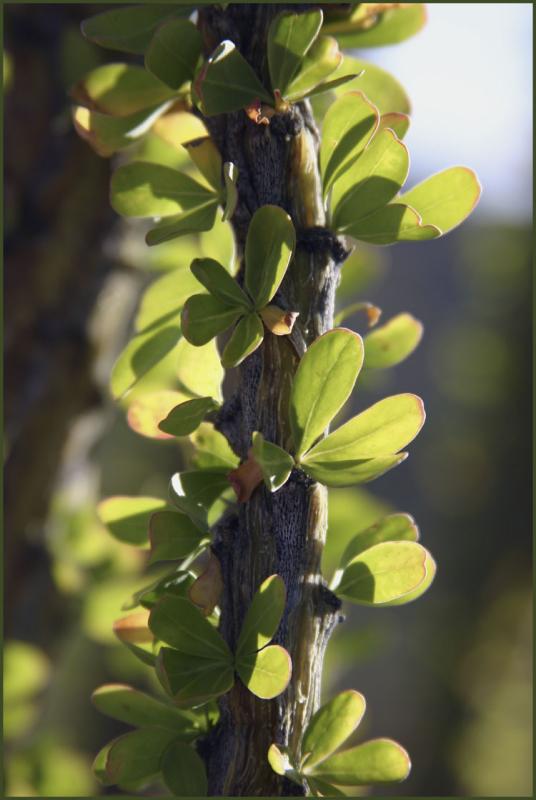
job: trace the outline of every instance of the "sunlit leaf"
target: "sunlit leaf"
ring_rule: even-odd
[[[147,546],[149,539],[149,521],[152,514],[166,506],[166,501],[157,498],[142,496],[138,497],[117,496],[101,501],[97,507],[97,512],[100,520],[115,538],[124,543],[140,546]]]
[[[393,366],[399,363],[409,356],[417,346],[422,338],[423,328],[422,324],[410,314],[404,313],[392,318],[384,325],[376,329],[364,338],[365,354],[365,368],[385,368]]]
[[[115,211],[124,216],[131,217],[166,217],[176,215],[183,211],[199,207],[214,200],[215,195],[187,175],[159,164],[134,162],[118,168],[112,176],[111,187],[111,202]]]
[[[168,595],[162,598],[150,612],[149,626],[154,635],[161,641],[171,646],[182,653],[218,662],[220,665],[232,663],[232,655],[225,641],[215,628],[189,600]]]
[[[374,134],[379,122],[379,115],[377,109],[361,91],[353,91],[343,95],[331,105],[324,118],[320,151],[320,164],[323,181],[324,196],[326,195],[335,180],[342,175],[360,155]]]
[[[114,784],[125,782],[130,782],[153,777],[160,772],[160,761],[165,750],[177,737],[177,732],[158,727],[146,727],[125,734],[114,741],[107,755],[105,772],[109,781]]]
[[[266,204],[256,211],[249,224],[246,242],[245,257],[246,264],[245,275],[245,286],[253,300],[257,309],[263,308],[273,297],[280,285],[293,254],[296,238],[293,224],[287,213],[280,207]]]
[[[228,304],[213,295],[199,294],[190,297],[183,308],[181,319],[183,333],[186,339],[192,344],[198,346],[207,344],[212,339],[232,325],[244,313],[243,308]]]
[[[225,347],[222,354],[222,365],[227,369],[238,366],[243,361],[260,346],[264,336],[264,330],[262,322],[257,313],[253,312],[245,315],[239,321]]]
[[[188,111],[174,109],[159,118],[154,125],[153,132],[167,143],[176,148],[180,145],[195,139],[207,136],[208,132],[202,120],[194,114]]]
[[[393,601],[414,590],[422,583],[426,576],[426,550],[419,544],[409,541],[393,541],[379,543],[357,555],[344,568],[340,582],[336,589],[338,596],[363,605],[379,605]]]
[[[282,693],[288,685],[291,676],[292,664],[289,654],[285,649],[278,645],[271,645],[256,653],[242,654],[236,664],[236,669],[242,681],[252,693],[262,699],[271,699]]]
[[[175,323],[180,322],[180,312],[186,300],[193,294],[202,290],[202,286],[188,269],[181,268],[167,273],[149,285],[142,296],[135,323],[136,331],[142,331],[155,323],[160,325],[171,321]]]
[[[200,545],[204,535],[187,515],[168,510],[163,510],[155,513],[151,516],[149,525],[150,529],[150,539],[151,553],[149,563],[154,563],[159,561],[176,560],[186,557]]]
[[[181,330],[179,326],[170,324],[159,327],[152,326],[132,338],[121,353],[113,366],[110,381],[110,389],[114,398],[119,399],[147,373],[155,366],[172,350],[179,340],[181,335]]]
[[[170,435],[160,428],[160,422],[165,419],[174,407],[186,400],[186,395],[178,392],[164,390],[157,392],[145,393],[130,404],[127,413],[127,420],[130,428],[140,435],[150,438],[159,439],[169,439]]]
[[[195,90],[200,99],[203,113],[208,116],[240,110],[257,98],[269,103],[273,102],[271,95],[267,92],[251,67],[231,41],[225,39],[216,49],[195,80]]]
[[[103,157],[107,157],[118,151],[124,150],[132,145],[148,132],[157,120],[169,108],[171,101],[166,101],[154,107],[140,111],[125,117],[116,117],[86,108],[82,106],[75,106],[72,111],[74,127],[79,136],[87,142],[97,154]]]
[[[427,550],[425,563],[426,573],[424,580],[420,583],[416,589],[398,598],[386,603],[386,605],[391,606],[405,605],[417,599],[429,589],[435,577],[437,569],[436,562]]]
[[[174,96],[174,92],[140,66],[121,63],[114,63],[100,66],[90,72],[71,89],[71,95],[76,102],[93,110],[116,117],[126,117],[159,105]]]
[[[171,744],[164,753],[161,764],[162,775],[164,782],[174,797],[203,797],[207,795],[207,779],[204,762],[193,747],[183,742],[176,741]]]
[[[145,65],[147,70],[172,89],[178,89],[187,81],[192,80],[197,63],[201,53],[202,42],[200,33],[194,24],[186,19],[175,19],[164,23],[157,28],[145,53]]]
[[[185,339],[181,339],[177,349],[177,377],[186,390],[197,396],[204,397],[209,396],[218,401],[222,400],[221,386],[224,374],[216,344],[214,340],[199,348],[191,344]]]
[[[140,644],[153,644],[153,636],[148,627],[148,611],[142,610],[128,615],[114,621],[113,626],[113,632],[118,639],[123,643]]]
[[[180,708],[187,708],[205,703],[225,693],[231,689],[234,683],[234,670],[232,664],[209,658],[202,658],[165,647],[161,647],[156,663],[157,675],[164,688],[173,698],[176,705]],[[212,627],[194,606],[190,604],[205,623]]]
[[[472,169],[465,167],[451,167],[428,178],[409,191],[400,196],[397,200],[414,208],[421,217],[425,225],[435,225],[444,234],[456,227],[472,212],[478,202],[481,192],[481,188],[478,178]]]
[[[208,135],[185,143],[183,145],[187,151],[189,156],[198,169],[211,187],[220,195],[222,194],[222,159],[219,151],[212,139]]]
[[[277,631],[284,610],[286,595],[285,585],[280,575],[272,575],[263,582],[255,594],[246,614],[239,637],[237,648],[237,659],[240,659],[242,655],[255,652],[269,643]]]
[[[286,775],[290,777],[292,775],[299,780],[299,777],[292,765],[288,753],[285,748],[272,744],[268,750],[267,759],[274,772],[282,776]]]
[[[442,234],[441,230],[434,225],[424,224],[420,215],[412,208],[397,202],[383,207],[366,217],[347,227],[345,233],[359,240],[378,245],[386,245],[401,241],[423,241],[436,238]]]
[[[346,19],[330,22],[325,26],[325,30],[336,37],[343,48],[350,48],[375,47],[399,43],[417,33],[424,25],[426,21],[426,11],[425,4],[419,3],[395,4],[393,9],[387,4],[387,10],[382,12],[380,4],[358,4],[356,10]],[[367,14],[367,5],[371,8]]]
[[[290,409],[290,418],[296,455],[300,456],[308,450],[317,438],[321,435],[348,398],[353,388],[363,361],[363,344],[360,336],[352,331],[342,328],[331,330],[314,341],[301,360],[295,375],[291,392]]]
[[[337,41],[331,37],[319,36],[302,60],[298,72],[288,85],[283,97],[289,102],[296,102],[310,94],[314,89],[325,82],[337,69],[341,63],[343,57],[338,47]]]
[[[387,204],[397,193],[407,178],[409,167],[409,154],[407,148],[389,128],[377,133],[373,140],[360,156],[334,185],[331,199],[332,223],[334,229],[342,232],[359,220]]]
[[[239,460],[237,455],[232,451],[226,438],[223,434],[216,430],[211,423],[202,423],[190,437],[196,449],[196,453],[193,460],[196,467],[200,469],[222,468],[226,468],[232,469],[238,466]]]
[[[369,328],[377,324],[382,312],[380,308],[368,302],[356,302],[340,310],[334,317],[334,324],[338,326],[343,321],[357,312],[365,312]]]
[[[301,464],[303,471],[315,480],[327,486],[334,487],[344,487],[371,481],[403,462],[409,454],[404,452],[397,454],[368,459],[345,461],[330,461],[325,463],[317,459]]]
[[[151,4],[153,5],[129,6],[105,11],[83,21],[81,26],[84,36],[91,41],[103,47],[135,54],[143,54],[151,39],[155,30],[163,21],[174,16],[188,15],[191,9],[187,7],[179,9],[175,6],[163,4]]]
[[[338,72],[347,73],[360,73],[358,88],[377,107],[381,115],[393,112],[401,112],[408,115],[411,110],[410,100],[404,88],[396,78],[387,71],[375,64],[361,59],[351,57],[345,54],[344,60]],[[336,90],[335,95],[340,95],[344,90]]]
[[[355,786],[402,781],[407,777],[411,768],[411,763],[407,752],[397,743],[389,739],[375,739],[336,754],[311,769],[311,776],[343,786]]]
[[[162,419],[159,425],[160,430],[172,436],[184,436],[193,432],[200,424],[208,413],[218,409],[219,405],[210,397],[189,400],[173,407],[168,413],[166,417]]]
[[[178,215],[167,217],[148,232],[145,237],[147,245],[154,246],[178,237],[209,230],[214,224],[219,202],[215,199],[208,201],[202,205],[190,208]]]
[[[366,529],[361,531],[354,536],[347,545],[340,560],[340,566],[343,567],[363,551],[381,542],[406,540],[411,541],[418,541],[419,531],[412,517],[404,513],[396,513],[385,517]]]
[[[230,162],[225,162],[223,165],[223,173],[225,188],[225,198],[226,196],[223,218],[224,221],[231,219],[233,217],[239,198],[237,186],[238,178],[238,169],[234,163]]]
[[[104,685],[95,690],[91,697],[93,703],[100,712],[117,720],[136,727],[156,726],[174,731],[176,735],[182,738],[193,738],[199,734],[200,725],[187,716],[168,704],[124,684],[114,683]]]
[[[247,310],[251,309],[251,302],[238,283],[218,261],[208,258],[196,258],[191,265],[191,271],[196,278],[212,295],[225,304],[232,306],[239,306]]]
[[[288,86],[298,71],[303,58],[317,37],[322,24],[323,15],[321,9],[313,9],[300,13],[282,12],[272,22],[268,31],[267,48],[268,60],[272,89],[278,90],[284,97]]]
[[[321,779],[308,776],[307,778],[307,782],[312,792],[313,796],[320,797],[343,797],[348,796],[341,789]]]
[[[292,330],[299,313],[282,309],[275,305],[269,304],[258,312],[266,328],[275,335],[282,336],[290,334]]]
[[[388,128],[394,131],[398,138],[402,141],[410,126],[410,117],[406,114],[399,112],[390,112],[381,115],[380,120],[379,131]]]
[[[222,492],[229,488],[225,470],[194,470],[174,474],[170,483],[170,496],[173,503],[179,510],[188,515],[193,522],[203,531],[207,529],[207,514],[208,510]]]
[[[294,459],[284,450],[278,446],[265,440],[261,433],[255,431],[252,438],[253,448],[253,456],[261,468],[266,487],[272,492],[277,491],[280,487],[286,483],[294,466]]]
[[[304,734],[301,747],[302,755],[302,764],[309,769],[329,756],[350,736],[360,723],[365,711],[366,704],[363,695],[353,690],[348,690],[340,693],[327,703],[322,706],[313,716]]]

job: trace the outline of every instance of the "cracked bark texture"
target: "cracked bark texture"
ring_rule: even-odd
[[[224,585],[220,631],[231,647],[235,647],[244,616],[258,586],[269,574],[280,573],[287,588],[286,610],[275,641],[286,647],[292,656],[293,672],[288,689],[272,702],[258,699],[239,682],[220,700],[221,718],[217,727],[199,748],[206,762],[209,781],[208,795],[234,796],[278,796],[303,795],[306,790],[273,773],[266,759],[272,741],[296,750],[304,727],[319,705],[322,664],[328,639],[339,618],[339,601],[326,587],[319,571],[327,524],[327,490],[295,469],[286,485],[272,495],[261,485],[237,514],[229,514],[215,529],[214,550],[221,563]],[[297,232],[297,251],[274,302],[300,313],[291,337],[276,337],[267,333],[261,347],[241,365],[235,393],[223,407],[216,424],[243,460],[247,455],[253,431],[258,430],[269,440],[289,449],[288,400],[293,375],[307,345],[332,326],[339,262],[344,255],[344,247],[322,227],[325,223],[317,161],[318,133],[307,101],[294,106],[288,113],[273,117],[269,126],[255,125],[242,111],[205,120],[225,161],[233,161],[239,168],[239,204],[232,219],[239,255],[243,254],[248,225],[254,211],[265,204],[278,204],[290,214]],[[205,7],[198,14],[207,56],[222,39],[231,39],[265,82],[269,86],[265,56],[267,28],[275,15],[285,8],[303,11],[307,6],[259,4]]]

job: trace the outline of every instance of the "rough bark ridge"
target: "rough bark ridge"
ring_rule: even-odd
[[[327,590],[320,575],[320,560],[325,538],[327,514],[327,490],[296,471],[283,488],[273,495],[261,486],[236,515],[228,516],[215,532],[214,549],[221,563],[225,589],[222,600],[221,633],[234,649],[246,610],[261,581],[275,572],[281,575],[287,587],[287,608],[276,640],[289,650],[293,664],[293,675],[288,690],[273,701],[258,700],[237,681],[234,689],[221,700],[221,723],[200,748],[207,764],[209,795],[244,796],[283,796],[305,792],[274,773],[265,758],[271,742],[293,747],[308,720],[319,704],[322,663],[327,641],[339,617],[339,600]],[[256,209],[265,204],[281,205],[291,216],[297,232],[298,244],[296,256],[275,301],[282,307],[301,312],[292,337],[266,336],[263,345],[240,368],[237,391],[223,408],[217,424],[240,456],[245,459],[253,431],[260,430],[268,440],[289,447],[288,399],[291,380],[305,347],[332,325],[335,289],[338,281],[338,262],[345,250],[322,226],[325,222],[317,164],[318,135],[307,103],[301,103],[288,113],[273,117],[269,126],[255,125],[243,111],[206,120],[225,161],[232,161],[239,167],[239,205],[232,219],[240,254],[243,250],[249,221]],[[225,10],[214,6],[200,10],[199,21],[207,53],[225,38],[231,39],[269,86],[265,56],[267,30],[273,16],[289,5],[260,5],[229,5]]]

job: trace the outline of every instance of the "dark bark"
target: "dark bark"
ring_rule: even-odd
[[[288,689],[273,701],[258,700],[239,682],[221,701],[221,721],[211,736],[200,748],[206,760],[209,779],[209,795],[246,796],[283,796],[305,792],[273,773],[265,757],[272,741],[296,749],[302,730],[319,704],[322,663],[328,639],[339,618],[339,600],[327,590],[319,570],[326,529],[327,492],[295,470],[287,484],[272,495],[261,485],[237,515],[230,515],[215,530],[214,549],[221,562],[224,585],[220,631],[233,649],[246,611],[259,584],[272,573],[281,574],[287,589],[287,606],[276,641],[286,647],[292,657],[293,675]],[[243,252],[249,220],[256,209],[265,204],[277,204],[290,213],[298,235],[297,252],[277,297],[277,304],[300,313],[292,337],[277,337],[267,333],[263,345],[241,365],[236,392],[225,405],[217,423],[241,458],[245,459],[253,431],[260,430],[268,440],[289,448],[288,399],[292,377],[306,346],[332,326],[335,288],[338,280],[338,261],[345,254],[342,244],[323,228],[325,222],[317,164],[318,136],[308,103],[300,103],[287,113],[273,117],[269,126],[255,125],[242,111],[205,120],[225,160],[234,162],[239,167],[239,204],[232,220],[239,251]],[[208,52],[224,38],[232,39],[266,83],[265,42],[269,22],[285,5],[229,6],[225,10],[212,6],[201,11],[199,23]]]

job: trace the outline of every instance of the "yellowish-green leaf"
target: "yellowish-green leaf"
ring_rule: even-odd
[[[389,8],[389,4],[385,4],[387,8],[382,13],[380,4],[359,4],[356,9],[348,18],[331,22],[324,27],[326,31],[337,37],[341,47],[350,48],[375,47],[400,43],[415,34],[424,26],[426,19],[426,11],[425,4],[419,3],[393,4],[395,8]]]
[[[176,705],[180,708],[187,708],[200,705],[214,699],[230,690],[234,683],[234,670],[232,665],[216,660],[194,656],[165,647],[161,647],[156,662],[156,669],[157,675],[163,687],[173,698]],[[204,620],[211,628],[210,623]]]
[[[267,305],[275,294],[283,279],[293,254],[296,239],[294,227],[289,216],[281,207],[266,204],[257,210],[250,221],[246,240],[245,257],[246,264],[245,273],[245,287],[255,303],[255,308],[260,309]]]
[[[233,307],[238,306],[246,310],[250,310],[252,306],[251,302],[238,283],[220,263],[214,259],[206,258],[196,258],[191,265],[191,272],[196,278],[212,295],[225,304]]]
[[[389,739],[375,739],[334,755],[314,767],[311,771],[313,778],[317,778],[343,786],[352,786],[371,785],[379,783],[399,782],[407,778],[411,768],[411,763],[407,752],[397,743]]]
[[[383,207],[364,218],[347,227],[345,233],[359,240],[376,245],[386,245],[401,241],[424,241],[439,237],[442,232],[437,226],[423,223],[422,217],[411,207],[397,202]]]
[[[160,81],[141,67],[122,63],[114,63],[100,66],[90,72],[72,88],[71,95],[76,102],[93,110],[116,117],[126,117],[161,104],[174,96],[174,92]]]
[[[379,122],[379,113],[377,109],[361,91],[353,91],[343,95],[331,105],[324,118],[320,151],[320,165],[323,181],[324,196],[326,195],[333,183],[349,168],[362,152],[375,133]]]
[[[286,688],[291,677],[292,663],[288,652],[282,647],[278,645],[270,645],[256,653],[244,654],[237,660],[236,669],[242,681],[253,694],[262,699],[271,699],[282,693]]]
[[[73,124],[78,135],[88,143],[97,154],[105,158],[116,152],[124,150],[132,145],[148,132],[159,118],[169,108],[171,101],[166,101],[156,106],[125,117],[116,117],[86,108],[82,106],[74,106],[73,111]]]
[[[230,40],[224,40],[216,49],[198,75],[194,84],[195,91],[200,100],[203,113],[208,116],[240,110],[257,98],[270,104],[274,100],[264,87],[249,64]]]
[[[409,541],[392,541],[380,543],[364,551],[352,559],[343,570],[341,580],[336,589],[338,596],[362,605],[379,605],[393,601],[417,589],[426,577],[426,551],[420,544]]]
[[[291,777],[293,774],[296,779],[300,779],[298,775],[291,763],[289,755],[286,749],[275,744],[271,744],[267,756],[268,761],[274,772],[278,775]]]
[[[187,399],[182,393],[168,390],[164,390],[141,395],[130,403],[127,414],[127,420],[130,428],[142,436],[155,439],[169,439],[170,435],[159,427],[161,421],[165,419],[172,409]]]
[[[227,304],[212,295],[198,294],[189,298],[182,311],[181,320],[183,333],[186,339],[192,344],[198,346],[207,344],[213,338],[231,326],[244,312],[243,308]]]
[[[184,143],[184,146],[187,151],[191,159],[208,183],[215,191],[218,195],[222,195],[222,159],[218,149],[210,137],[206,136]]]
[[[209,230],[214,224],[218,207],[218,201],[214,194],[214,198],[202,205],[190,208],[178,215],[167,217],[147,233],[145,238],[148,245],[153,246],[166,242],[178,237]]]
[[[300,13],[284,12],[278,15],[271,23],[268,34],[267,49],[269,67],[272,89],[278,90],[284,97],[288,86],[298,71],[304,57],[317,37],[322,24],[323,16],[321,9],[313,9]]]
[[[379,132],[361,155],[334,185],[331,200],[333,226],[334,230],[343,232],[357,221],[386,205],[397,193],[405,181],[409,171],[409,154],[407,148],[389,128]]]
[[[383,130],[388,128],[394,131],[398,138],[402,141],[410,126],[410,117],[406,114],[399,112],[390,112],[381,115],[380,119],[379,130]]]
[[[360,723],[366,708],[365,698],[358,691],[348,690],[340,693],[327,703],[322,706],[313,716],[305,732],[301,745],[302,757],[302,765],[310,770],[314,766],[328,757],[350,736]]]
[[[414,208],[421,217],[425,225],[434,225],[444,234],[456,227],[473,211],[479,199],[481,192],[481,185],[474,171],[466,167],[451,167],[430,177],[396,199]]]
[[[263,340],[264,336],[264,328],[261,320],[257,313],[253,312],[244,316],[240,319],[224,349],[222,355],[222,365],[228,369],[237,366],[259,347]]]
[[[105,11],[87,19],[82,22],[82,32],[87,39],[103,47],[135,54],[143,54],[151,39],[156,28],[164,21],[174,16],[187,15],[192,11],[187,7],[179,9],[175,6],[163,4],[150,4],[152,5],[128,6]]]
[[[426,562],[425,560],[426,575],[424,579],[415,590],[408,593],[397,599],[393,600],[385,605],[393,606],[404,605],[417,599],[425,593],[429,588],[434,580],[437,568],[436,563],[430,553],[426,550]]]
[[[180,326],[171,324],[160,327],[152,326],[132,338],[120,355],[113,366],[110,382],[110,389],[114,398],[119,399],[174,348],[181,336]]]
[[[149,521],[152,514],[157,511],[163,509],[166,505],[165,501],[157,498],[145,496],[136,497],[120,496],[114,496],[100,502],[97,507],[97,512],[100,520],[114,537],[124,543],[139,546],[147,546],[149,541]]]
[[[176,735],[182,738],[193,738],[198,735],[201,727],[199,723],[168,704],[125,684],[115,683],[104,685],[95,690],[91,697],[93,703],[100,712],[112,718],[136,727],[156,726],[174,731]]]
[[[345,73],[360,73],[359,88],[376,107],[382,115],[392,112],[401,112],[408,115],[411,110],[410,100],[404,88],[395,77],[385,70],[373,63],[346,55],[339,71]],[[335,90],[335,95],[340,95],[343,90]]]
[[[169,272],[149,285],[142,296],[138,313],[136,317],[135,325],[137,331],[142,331],[155,324],[161,325],[171,321],[178,324],[180,317],[180,312],[187,298],[194,293],[202,291],[202,287],[200,283],[188,269],[181,268]]]
[[[184,742],[176,741],[171,744],[164,753],[161,764],[161,771],[164,782],[174,797],[203,797],[207,795],[207,789],[208,785],[204,762],[192,746]]]
[[[167,22],[157,28],[145,53],[145,65],[147,70],[168,86],[176,90],[188,81],[192,80],[197,63],[201,53],[202,42],[200,33],[194,24],[186,19],[175,19]]]
[[[271,641],[277,631],[284,610],[286,597],[285,585],[280,575],[272,575],[263,582],[255,594],[250,605],[243,623],[238,642],[236,656],[238,660],[244,655],[258,651]]]
[[[340,566],[344,567],[355,557],[368,548],[385,541],[419,541],[419,531],[413,519],[409,514],[401,513],[395,513],[385,517],[366,529],[361,531],[354,536],[347,545],[340,560]]]
[[[384,325],[376,329],[364,338],[365,354],[365,368],[385,368],[393,366],[403,361],[414,351],[422,338],[423,328],[422,323],[406,312],[392,318]]]
[[[175,147],[198,138],[206,137],[208,132],[203,122],[199,117],[192,113],[187,111],[173,109],[168,113],[158,119],[154,125],[153,132],[167,143]]]
[[[221,386],[224,374],[215,340],[210,341],[206,345],[199,347],[190,344],[186,339],[182,339],[177,348],[177,377],[184,388],[192,394],[202,397],[210,396],[220,403],[222,399]]]
[[[217,662],[221,665],[232,664],[232,655],[225,641],[215,628],[189,600],[174,596],[166,595],[155,605],[150,614],[149,621],[149,626],[155,637],[182,653]]]
[[[334,38],[326,36],[319,36],[302,60],[298,72],[288,85],[283,97],[289,102],[294,103],[306,97],[317,87],[325,82],[337,69],[341,63],[343,57]]]
[[[232,451],[225,436],[214,428],[213,424],[204,422],[200,425],[190,438],[196,449],[195,455],[193,459],[193,463],[197,468],[201,469],[224,468],[233,469],[237,467],[239,463],[239,457]]]
[[[150,540],[151,552],[149,563],[154,563],[159,561],[178,560],[187,556],[199,547],[204,535],[188,516],[171,510],[163,510],[155,513],[151,516],[149,525],[150,531],[149,536]]]
[[[404,452],[397,454],[368,459],[345,461],[333,461],[325,462],[315,459],[302,464],[303,471],[315,480],[329,487],[344,487],[371,481],[403,462],[409,454]]]
[[[308,776],[307,781],[308,784],[313,796],[318,797],[343,797],[348,796],[341,789],[321,779]]]
[[[272,492],[277,491],[280,487],[286,483],[294,466],[294,459],[284,450],[278,446],[265,440],[261,433],[255,431],[252,437],[253,451],[253,455],[262,470],[264,482],[267,488]]]
[[[290,420],[294,441],[295,453],[299,457],[309,449],[326,428],[348,398],[353,388],[363,362],[363,343],[359,335],[345,328],[337,328],[329,331],[314,341],[301,360],[295,375],[291,392],[290,407]]]

